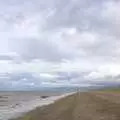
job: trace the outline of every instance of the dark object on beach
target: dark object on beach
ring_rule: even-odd
[[[20,105],[21,104],[15,103],[17,104],[10,106],[13,108],[14,108]]]
[[[48,98],[50,96],[41,96],[42,99]]]

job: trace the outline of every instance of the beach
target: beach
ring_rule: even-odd
[[[23,116],[16,119],[14,120],[120,120],[120,91],[116,92],[117,91],[94,91],[92,92],[85,92],[77,93],[73,95],[70,95],[59,100],[58,100],[54,103],[47,106],[39,107],[34,110],[33,110],[30,112],[29,112]]]

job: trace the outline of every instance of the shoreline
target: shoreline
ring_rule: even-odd
[[[39,107],[27,113],[22,116],[15,119],[10,119],[13,120],[120,120],[120,92],[108,91],[93,91],[91,92],[82,92],[74,94],[72,94],[56,101],[54,104],[46,105],[48,106]]]
[[[71,93],[66,93],[56,96],[50,96],[44,99],[38,100],[38,102],[36,98],[36,101],[35,99],[33,103],[31,100],[31,103],[26,104],[23,108],[19,108],[19,110],[18,111],[14,111],[16,112],[8,118],[4,120],[11,120],[16,119],[23,116],[31,111],[35,110],[37,108],[41,108],[45,106],[47,106],[54,103],[59,100],[66,97],[75,93],[76,92],[69,92]]]

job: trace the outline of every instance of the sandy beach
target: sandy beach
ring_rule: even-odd
[[[26,114],[22,117],[20,117],[14,120],[120,120],[120,92],[112,91],[97,91],[95,92],[87,92],[74,94],[57,101],[53,104],[50,104],[50,105],[38,108],[35,109],[37,110],[34,110]]]

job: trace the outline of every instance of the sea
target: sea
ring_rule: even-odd
[[[28,112],[38,107],[39,107],[53,103],[57,100],[70,94],[74,93],[76,90],[72,88],[73,89],[69,88],[68,89],[64,88],[60,88],[58,89],[43,90],[33,91],[0,91],[0,120],[8,120],[19,117],[20,116],[21,116],[27,112]]]
[[[54,102],[54,101],[58,99],[64,95],[65,95],[65,93],[57,92],[54,91],[50,92],[44,91],[46,92],[36,91],[1,91],[0,94],[0,120],[9,120],[9,119],[18,117],[25,113],[34,109],[37,107],[44,106],[42,105],[47,105]]]

